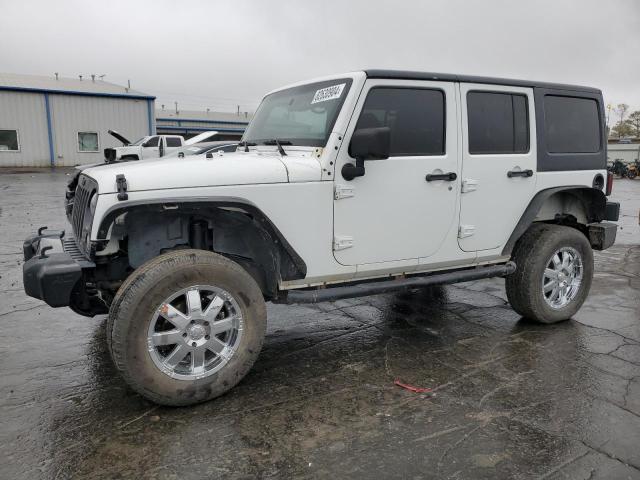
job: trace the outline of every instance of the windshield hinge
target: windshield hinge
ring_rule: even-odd
[[[477,228],[473,225],[460,225],[459,227],[458,238],[462,239],[468,237],[469,237],[475,234],[475,228]]]
[[[127,191],[128,185],[124,174],[116,174],[116,185],[118,194],[117,197],[119,201],[128,200],[128,195]]]
[[[355,196],[354,187],[340,184],[336,184],[334,192],[334,199],[337,200],[353,197]]]
[[[339,236],[335,235],[333,243],[333,251],[343,250],[354,246],[354,241],[353,237],[349,236]]]

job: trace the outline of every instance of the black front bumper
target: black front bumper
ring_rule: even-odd
[[[50,231],[45,228],[39,229],[38,233],[25,239],[23,246],[24,261],[23,270],[23,281],[25,293],[30,296],[44,301],[52,307],[70,306],[71,295],[75,286],[83,278],[83,270],[90,270],[95,268],[95,264],[84,257],[77,247],[73,237],[65,238],[65,231]]]

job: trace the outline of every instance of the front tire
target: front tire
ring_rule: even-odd
[[[508,300],[515,311],[525,317],[541,323],[550,324],[569,319],[577,312],[587,298],[593,278],[593,252],[585,235],[571,227],[547,224],[534,224],[517,242],[512,255],[517,267],[516,271],[506,278],[506,291]]]
[[[161,255],[137,269],[121,288],[111,306],[107,333],[111,341],[111,352],[115,365],[126,381],[135,391],[158,404],[174,406],[189,405],[213,399],[234,387],[249,371],[259,354],[264,339],[266,327],[266,306],[260,289],[251,276],[237,264],[222,256],[201,250],[182,250]]]

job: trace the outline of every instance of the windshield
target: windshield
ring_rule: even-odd
[[[147,136],[146,136],[141,138],[135,142],[131,143],[130,146],[136,146],[140,145],[149,138],[151,137]]]
[[[282,142],[289,142],[293,145],[324,147],[332,130],[342,105],[351,85],[351,79],[337,79],[295,87],[268,95],[261,103],[253,119],[246,130],[242,140],[247,142],[262,143],[275,140]]]

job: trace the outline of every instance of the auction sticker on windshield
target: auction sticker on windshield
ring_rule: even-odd
[[[340,97],[347,83],[342,84],[336,85],[317,90],[311,102],[313,104],[335,99]]]

